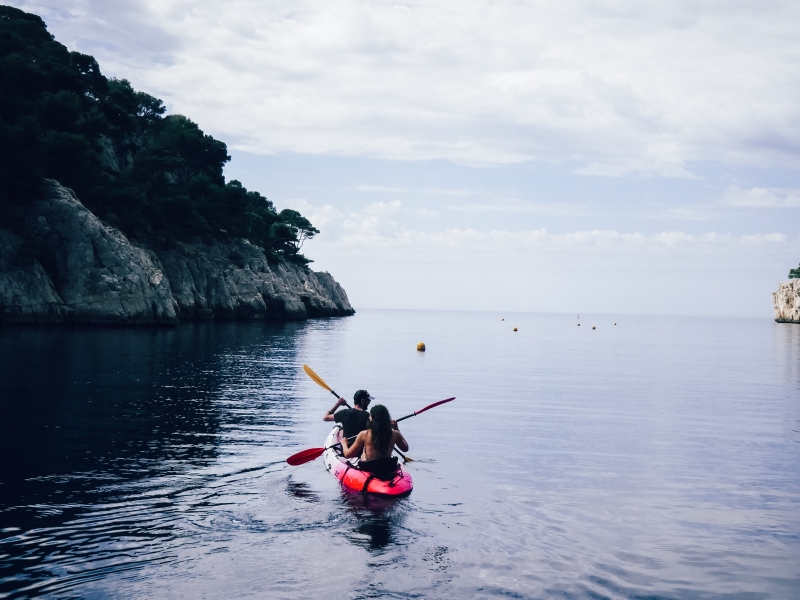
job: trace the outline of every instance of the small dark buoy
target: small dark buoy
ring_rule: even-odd
[[[580,326],[580,323],[578,323],[577,326]]]
[[[425,352],[426,348],[425,343],[423,342],[419,342],[416,347],[417,351],[421,352]]]
[[[616,326],[617,325],[615,321],[614,326]]]
[[[504,318],[501,318],[501,321],[504,321]]]
[[[515,333],[517,331],[517,327],[514,327],[513,330]]]
[[[592,326],[592,329],[594,330],[597,328],[594,326]]]

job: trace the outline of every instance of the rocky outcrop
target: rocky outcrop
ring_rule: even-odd
[[[774,310],[775,322],[796,323],[800,323],[800,279],[794,279],[789,281],[780,283],[777,291],[772,294]]]
[[[156,253],[167,274],[180,318],[206,318],[251,319],[265,318],[293,320],[320,317],[348,315],[354,312],[343,289],[326,273],[317,273],[288,263],[270,264],[262,250],[245,240],[241,239],[214,244],[176,245],[169,250]]]
[[[29,322],[128,323],[173,323],[177,321],[176,305],[161,268],[154,263],[143,249],[135,246],[119,231],[104,224],[78,201],[71,191],[53,182],[47,182],[41,200],[32,205],[24,226],[28,245],[36,248],[32,257],[22,258],[19,251],[26,240],[8,234],[1,250],[1,261],[11,267],[5,272],[11,286],[0,286],[0,318],[4,321]]]
[[[79,202],[70,190],[48,180],[41,200],[32,205],[21,234],[0,230],[0,322],[65,323],[171,324],[183,319],[213,318],[295,320],[316,317],[349,315],[354,313],[343,289],[328,273],[317,273],[290,263],[270,263],[262,250],[243,239],[208,244],[177,244],[166,250],[156,250],[131,242],[118,230],[102,222]]]
[[[39,262],[25,260],[20,258],[23,241],[22,237],[0,230],[0,321],[23,322],[62,322],[66,314],[66,307],[54,288],[51,280]]]

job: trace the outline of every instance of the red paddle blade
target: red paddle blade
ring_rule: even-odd
[[[416,413],[413,414],[418,415],[423,412],[440,405],[454,400],[456,398],[454,397],[436,402],[427,406],[420,410],[415,412]]]
[[[293,466],[297,466],[314,460],[323,454],[326,448],[310,448],[297,453],[291,456],[287,459],[287,463]]]

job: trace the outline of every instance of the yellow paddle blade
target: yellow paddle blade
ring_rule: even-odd
[[[333,390],[307,365],[304,363],[303,368],[307,375],[316,383],[321,387],[327,390],[327,391],[332,392]]]
[[[399,456],[403,459],[404,463],[413,462],[415,460],[408,456],[403,454],[399,449],[395,447],[394,450]]]

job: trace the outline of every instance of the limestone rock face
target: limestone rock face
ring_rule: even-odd
[[[26,237],[35,241],[37,260],[18,261],[14,301],[0,307],[0,315],[7,321],[102,323],[177,323],[176,305],[162,271],[153,262],[144,250],[134,245],[117,230],[104,224],[78,201],[70,190],[48,179],[41,199],[33,205],[26,221]],[[34,299],[36,304],[25,303],[25,298]],[[24,280],[26,287],[19,285]]]
[[[30,207],[23,232],[0,231],[0,322],[65,323],[173,324],[179,320],[204,318],[289,320],[355,314],[344,291],[328,273],[317,273],[290,263],[270,264],[263,251],[243,239],[209,244],[176,244],[168,250],[154,250],[131,242],[118,230],[102,222],[79,202],[71,191],[54,181],[47,181],[41,199]]]
[[[772,294],[774,310],[775,321],[779,322],[800,323],[800,279],[794,279],[789,281],[780,283],[777,291]]]
[[[40,263],[20,258],[23,239],[19,236],[0,230],[0,322],[55,323],[64,322],[68,309],[54,288],[51,280],[44,270]]]
[[[202,318],[295,320],[313,317],[344,316],[354,314],[343,288],[327,273],[317,273],[290,263],[269,264],[263,250],[242,239],[210,244],[179,244],[167,251],[158,251],[157,255],[167,274],[180,318]]]

